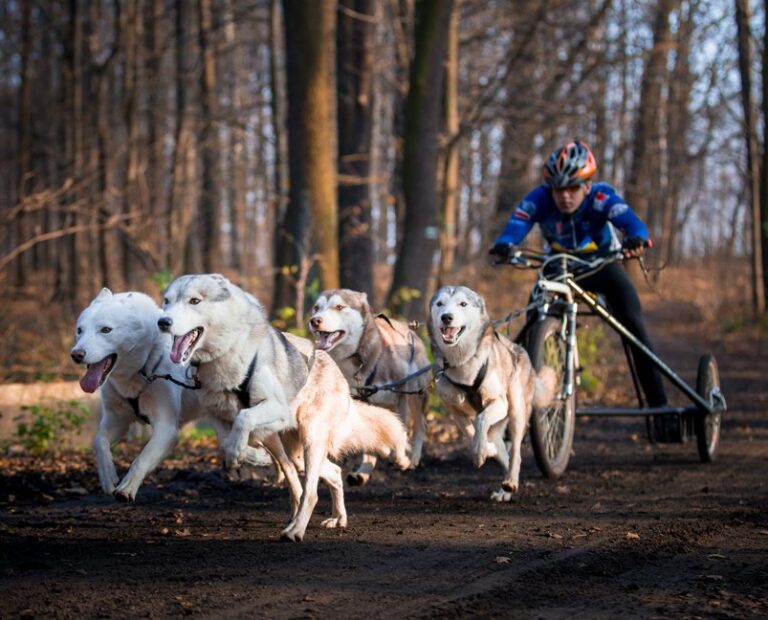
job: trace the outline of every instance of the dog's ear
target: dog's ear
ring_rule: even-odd
[[[101,289],[101,290],[94,300],[99,300],[104,299],[108,297],[112,297],[113,295],[112,291],[109,288],[105,287]]]
[[[476,305],[477,305],[484,320],[488,320],[489,318],[485,301],[481,295],[474,291],[470,289],[470,291],[475,301]]]

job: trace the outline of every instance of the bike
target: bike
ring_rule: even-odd
[[[516,268],[538,270],[538,277],[531,296],[531,303],[523,309],[512,313],[504,320],[508,325],[515,316],[526,313],[528,319],[513,340],[526,348],[536,370],[546,365],[554,369],[558,377],[555,398],[549,407],[533,411],[530,423],[530,435],[536,463],[546,478],[557,479],[567,468],[571,453],[577,416],[645,416],[649,437],[653,442],[658,440],[654,418],[665,415],[663,422],[672,422],[662,440],[683,443],[695,437],[701,462],[714,462],[719,446],[722,414],[726,409],[725,399],[720,389],[718,367],[714,356],[707,354],[700,357],[695,390],[685,382],[611,314],[600,299],[582,288],[577,281],[594,273],[610,263],[623,259],[622,251],[617,251],[586,258],[567,253],[547,254],[523,249],[519,249],[493,264],[506,264]],[[579,358],[576,338],[580,303],[589,309],[588,314],[598,316],[620,335],[625,348],[632,344],[655,365],[657,369],[692,401],[692,405],[649,407],[645,404],[632,356],[627,356],[638,400],[638,407],[577,407],[577,390],[579,374]]]

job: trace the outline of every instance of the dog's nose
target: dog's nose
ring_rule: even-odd
[[[161,332],[168,332],[170,329],[173,323],[172,319],[169,317],[161,317],[158,321],[158,326]]]
[[[83,349],[75,349],[71,351],[71,359],[76,363],[82,363],[85,357],[86,353]]]
[[[312,328],[317,329],[321,326],[322,322],[322,318],[317,316],[313,316],[310,320],[310,324]]]
[[[441,322],[445,324],[450,324],[453,320],[454,316],[450,313],[445,313],[441,315]]]

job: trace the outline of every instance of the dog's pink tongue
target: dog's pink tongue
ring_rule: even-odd
[[[320,349],[324,350],[328,348],[330,339],[332,334],[329,333],[325,335],[320,335],[316,340],[316,346]]]
[[[174,337],[172,349],[170,356],[171,360],[175,363],[180,363],[191,341],[194,336],[194,332],[190,332],[183,336],[178,336]]]
[[[81,389],[87,393],[92,393],[96,391],[100,385],[108,359],[105,359],[100,362],[89,366],[85,375],[81,378],[80,383]]]

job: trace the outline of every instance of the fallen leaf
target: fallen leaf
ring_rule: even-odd
[[[498,564],[508,564],[511,562],[511,558],[507,556],[501,556],[501,555],[495,557],[495,562]]]
[[[726,559],[726,556],[719,553],[711,553],[713,554],[708,554],[707,558],[710,559]]]
[[[638,535],[636,532],[628,531],[625,536],[626,540],[639,540],[640,538],[639,533]]]

